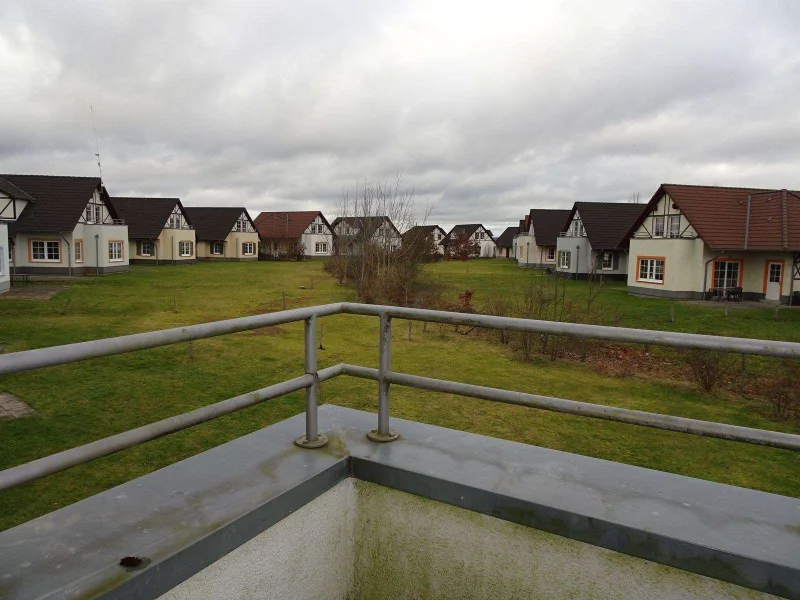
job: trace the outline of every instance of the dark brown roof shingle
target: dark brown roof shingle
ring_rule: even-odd
[[[498,247],[505,248],[509,248],[513,246],[513,241],[514,237],[518,234],[519,226],[514,227],[509,227],[505,229],[501,235],[497,238],[496,243]]]
[[[580,216],[590,244],[594,250],[611,250],[628,247],[631,230],[635,223],[648,207],[643,204],[605,202],[576,202],[566,225],[570,222],[576,210]]]
[[[18,231],[27,232],[66,232],[74,229],[95,191],[99,189],[106,200],[108,196],[99,177],[79,177],[65,176],[0,174],[0,178],[6,181],[33,198],[16,221],[10,224],[9,230],[12,235]],[[113,218],[119,216],[109,206]]]
[[[114,209],[127,224],[129,239],[155,239],[159,237],[176,205],[180,206],[185,216],[186,214],[178,198],[113,197],[109,200]],[[191,225],[191,220],[187,218],[188,221]]]
[[[185,207],[185,212],[194,228],[197,241],[224,241],[234,228],[240,216],[244,213],[255,228],[255,224],[244,207]]]
[[[525,231],[529,230],[531,223],[533,224],[533,232],[537,246],[556,246],[557,242],[558,234],[565,230],[572,213],[570,209],[531,209],[524,223],[529,227]]]

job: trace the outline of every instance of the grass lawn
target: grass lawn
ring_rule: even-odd
[[[302,373],[302,323],[196,341],[189,357],[187,343],[0,378],[0,390],[16,394],[38,412],[34,417],[0,422],[0,468],[6,468],[287,379]],[[322,270],[321,261],[298,263],[232,263],[132,268],[128,274],[70,280],[68,289],[45,301],[0,299],[0,341],[9,343],[9,352],[280,310],[285,296],[288,308],[354,299],[352,290],[340,286]],[[765,448],[396,387],[392,390],[392,416],[783,494],[800,498],[800,453]],[[774,430],[799,432],[797,424],[773,420],[760,404],[725,394],[704,394],[687,384],[636,377],[620,378],[603,376],[588,366],[539,358],[523,364],[511,349],[487,337],[463,336],[433,325],[414,324],[411,342],[405,339],[405,322],[394,327],[393,368],[411,373],[573,399]],[[298,413],[305,407],[301,391],[0,494],[0,529],[4,529]],[[678,302],[675,323],[669,323],[670,301],[630,298],[621,283],[605,287],[598,304],[623,326],[800,341],[800,310],[780,310],[777,321],[770,309],[735,309],[725,318],[720,308]],[[520,270],[508,261],[481,260],[428,266],[425,277],[453,299],[466,288],[474,290],[477,308],[492,294],[540,274]],[[324,328],[324,350],[319,351],[320,367],[343,362],[376,366],[378,319],[340,315],[320,320]],[[376,383],[343,377],[322,384],[321,401],[375,412]],[[567,298],[582,303],[585,283],[567,282]],[[67,314],[59,315],[69,298]]]

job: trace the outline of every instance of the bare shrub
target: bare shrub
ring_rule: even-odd
[[[450,257],[459,260],[465,261],[471,258],[476,258],[480,256],[480,243],[470,238],[470,234],[463,230],[454,233],[447,250]]]
[[[730,358],[723,353],[712,351],[696,349],[685,351],[683,357],[685,363],[689,366],[693,381],[705,391],[710,392],[714,391],[730,372]]]
[[[789,359],[785,359],[781,362],[781,366],[773,371],[772,384],[768,386],[766,399],[773,409],[776,416],[783,419],[800,418],[800,361]]]
[[[343,285],[353,285],[360,301],[404,305],[408,306],[414,304],[415,288],[422,263],[427,261],[433,248],[423,240],[409,239],[405,244],[400,232],[405,231],[418,224],[414,204],[414,191],[401,188],[401,175],[393,182],[365,182],[343,193],[338,211],[340,216],[334,223],[335,238],[334,253],[324,267]]]

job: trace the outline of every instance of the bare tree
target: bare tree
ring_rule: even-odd
[[[470,238],[470,234],[463,230],[454,233],[450,240],[450,244],[448,248],[448,253],[452,258],[465,261],[471,258],[477,258],[480,254],[480,243]]]
[[[334,226],[334,255],[328,262],[327,268],[343,283],[353,285],[361,301],[372,302],[378,301],[399,304],[411,304],[416,282],[423,259],[421,244],[404,242],[400,233],[418,224],[414,202],[414,190],[401,187],[402,178],[399,173],[393,182],[363,182],[343,192],[338,211],[340,215]]]
[[[641,203],[640,198],[640,193],[637,191],[631,193],[631,195],[629,199],[629,203],[635,204],[639,204]]]

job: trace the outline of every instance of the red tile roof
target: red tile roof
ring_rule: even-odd
[[[318,215],[321,216],[324,222],[330,230],[330,226],[320,211],[293,211],[289,212],[262,212],[256,217],[254,224],[259,234],[262,239],[292,239],[299,238]]]
[[[665,191],[702,239],[714,250],[800,250],[800,192],[784,190],[667,184],[662,184],[651,199],[648,209],[655,205]]]

